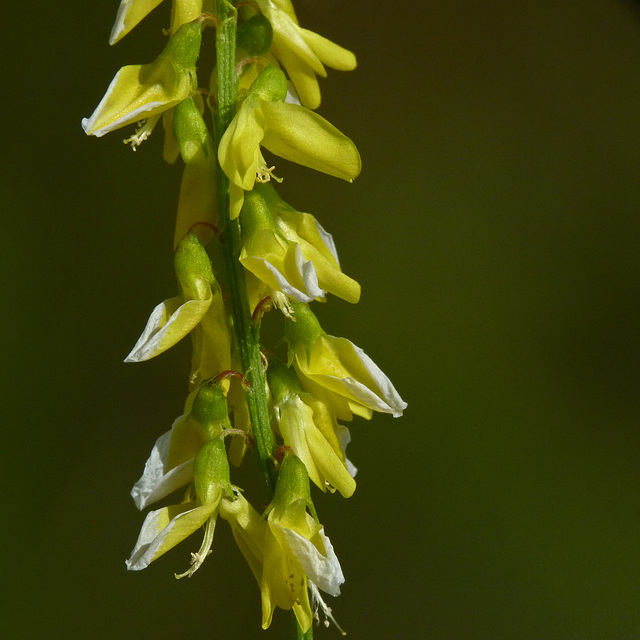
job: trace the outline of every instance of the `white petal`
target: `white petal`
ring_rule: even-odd
[[[163,529],[160,521],[164,508],[151,512],[147,515],[143,523],[138,539],[129,559],[125,561],[128,570],[141,570],[147,567],[153,560],[156,553],[161,546],[164,539],[175,525],[178,516],[175,518]]]
[[[306,372],[303,368],[303,373],[319,384],[336,393],[343,395],[349,399],[359,403],[372,410],[384,413],[390,413],[395,417],[400,417],[407,405],[401,398],[389,379],[367,355],[364,351],[346,339],[329,336],[332,340],[348,342],[355,354],[360,360],[369,374],[373,379],[374,386],[370,388],[353,377],[342,377],[319,373]]]
[[[295,248],[295,256],[297,269],[304,283],[308,295],[312,296],[312,299],[324,297],[325,292],[319,287],[317,273],[311,260],[305,260],[300,245],[296,243]]]
[[[270,523],[271,527],[276,527],[281,530],[286,539],[291,551],[300,563],[308,578],[324,591],[336,597],[340,594],[340,585],[345,581],[340,564],[329,539],[324,533],[324,528],[320,529],[319,534],[322,539],[327,555],[323,556],[309,540],[294,531],[282,527],[274,523]]]
[[[102,115],[102,111],[110,106],[110,96],[120,82],[120,77],[122,70],[121,68],[116,74],[109,86],[104,96],[90,117],[82,119],[82,126],[85,133],[92,131],[91,135],[98,137],[102,137],[107,133],[122,126],[125,123],[133,123],[137,120],[142,120],[146,118],[144,114],[157,107],[161,107],[164,103],[160,101],[153,101],[142,104],[137,108],[131,111],[127,111],[117,120],[106,125],[95,131],[92,130],[96,122]]]
[[[347,458],[346,453],[346,449],[351,440],[350,430],[345,426],[337,423],[336,433],[345,458],[347,469],[351,477],[355,478],[357,473],[357,469],[353,463]]]
[[[156,510],[149,513],[145,519],[138,539],[129,559],[125,561],[129,570],[141,570],[145,568],[155,559],[183,540],[202,526],[211,515],[218,508],[218,501],[208,504],[194,507],[195,501],[178,507],[185,510],[179,511],[167,524],[167,508]]]
[[[174,422],[170,430],[158,438],[145,465],[143,474],[133,487],[131,493],[138,509],[142,510],[147,506],[165,497],[177,489],[187,484],[193,478],[193,459],[187,461],[166,472],[166,467],[173,429],[184,416],[180,416]]]
[[[287,94],[284,101],[284,103],[301,105],[301,102],[297,93],[292,83],[289,80],[287,83]]]
[[[325,293],[318,285],[318,281],[314,266],[310,261],[305,261],[298,244],[296,246],[296,264],[301,277],[305,286],[306,291],[302,291],[294,287],[278,269],[265,259],[253,256],[249,258],[245,258],[243,262],[247,267],[253,260],[261,262],[273,276],[277,282],[279,289],[285,294],[299,302],[308,303],[314,300],[318,297],[324,297]]]
[[[403,410],[407,408],[407,403],[402,400],[395,388],[389,379],[363,350],[355,345],[353,345],[355,351],[378,386],[382,393],[382,397],[386,402],[390,409],[394,417],[398,417],[402,415]]]
[[[338,255],[332,235],[325,230],[316,219],[316,227],[320,236],[324,243],[332,254],[337,262],[338,266],[340,266]]]

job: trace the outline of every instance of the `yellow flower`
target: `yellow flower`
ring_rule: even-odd
[[[201,446],[193,464],[196,499],[150,512],[146,517],[136,544],[126,564],[129,570],[141,570],[204,525],[206,525],[204,539],[199,551],[192,554],[192,566],[188,571],[175,577],[190,576],[199,568],[210,551],[220,501],[225,494],[232,494],[225,445],[219,437]]]
[[[163,113],[195,92],[197,88],[197,81],[195,64],[199,54],[203,25],[193,22],[181,26],[171,38],[163,51],[154,62],[144,65],[131,65],[121,68],[114,78],[101,102],[89,118],[83,119],[82,124],[85,133],[100,137],[111,131],[142,120],[147,119],[147,123],[131,140],[135,147],[147,137]]]
[[[126,35],[162,2],[162,0],[121,0],[116,19],[108,42],[113,45]],[[173,0],[170,34],[173,34],[181,25],[194,20],[204,11],[213,12],[213,3],[209,0]]]
[[[242,214],[242,250],[239,258],[244,267],[266,285],[272,297],[278,303],[274,292],[279,292],[299,302],[309,302],[315,299],[324,299],[326,291],[353,303],[357,302],[360,295],[360,285],[341,271],[332,237],[320,226],[312,215],[297,211],[281,200],[270,185],[255,185],[254,189],[246,194]]]
[[[294,455],[288,455],[282,464],[274,498],[268,510],[267,521],[257,513],[240,493],[236,493],[235,500],[224,498],[220,505],[220,515],[230,523],[235,540],[248,563],[261,589],[262,607],[262,627],[269,628],[276,606],[286,610],[293,609],[302,630],[306,632],[311,625],[312,615],[307,588],[313,584],[331,595],[339,595],[344,578],[341,568],[332,546],[322,527],[305,510],[310,503],[308,479],[304,465]]]
[[[285,445],[289,446],[305,465],[310,480],[323,491],[336,489],[345,497],[350,497],[355,490],[356,484],[353,478],[356,468],[347,461],[344,450],[350,438],[348,429],[338,424],[334,413],[323,403],[303,391],[294,373],[286,367],[276,362],[271,362],[268,372],[275,417]]]
[[[137,362],[144,361],[159,355],[174,345],[191,332],[194,345],[190,386],[195,387],[202,381],[213,377],[222,371],[230,369],[231,361],[231,339],[221,290],[212,272],[210,262],[206,252],[194,234],[190,232],[179,244],[175,257],[176,273],[183,292],[179,295],[160,303],[153,311],[142,334],[124,362]],[[223,384],[228,390],[229,381],[225,380]]]
[[[316,317],[305,304],[293,303],[294,318],[286,321],[286,335],[289,345],[289,356],[305,389],[334,408],[339,418],[349,419],[351,412],[368,417],[370,411],[390,413],[395,417],[400,417],[407,405],[401,398],[388,378],[362,350],[346,339],[328,335],[321,328]]]
[[[247,96],[220,141],[218,156],[221,167],[231,182],[231,217],[236,218],[242,206],[243,192],[252,190],[256,181],[265,182],[270,181],[272,168],[267,167],[260,149],[261,145],[276,155],[297,163],[349,181],[358,176],[361,169],[361,158],[353,142],[322,117],[302,106],[283,102],[287,93],[287,84],[283,72],[273,66],[268,66],[254,82]]]
[[[356,58],[354,54],[323,37],[311,31],[300,27],[290,0],[255,0],[261,11],[270,20],[273,30],[273,41],[271,52],[284,66],[304,106],[315,110],[320,104],[320,93],[317,76],[327,77],[323,64],[338,70],[353,70],[356,66]]]
[[[268,509],[268,528],[265,538],[262,585],[263,628],[268,628],[275,608],[291,609],[295,603],[301,605],[295,612],[300,626],[305,633],[311,625],[311,613],[307,589],[307,579],[324,591],[334,596],[340,595],[340,586],[344,581],[344,575],[329,539],[324,533],[324,529],[307,511],[307,507],[312,505],[309,494],[309,483],[305,466],[294,454],[288,454],[282,462],[274,498]]]

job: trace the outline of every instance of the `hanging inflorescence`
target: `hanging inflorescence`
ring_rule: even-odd
[[[364,352],[348,340],[326,334],[308,305],[330,293],[354,304],[360,299],[360,285],[342,272],[332,238],[309,213],[300,212],[281,199],[273,185],[283,180],[263,156],[264,151],[351,182],[360,173],[360,156],[353,142],[315,112],[321,101],[317,77],[326,75],[325,66],[344,71],[356,68],[354,54],[299,25],[290,0],[255,0],[230,3],[226,0],[174,0],[167,44],[154,62],[120,69],[94,113],[82,122],[86,134],[99,136],[134,123],[142,123],[127,141],[135,150],[161,120],[165,133],[164,158],[173,164],[180,155],[184,165],[174,236],[174,265],[179,293],[156,306],[126,362],[148,361],[190,334],[193,352],[184,412],[156,442],[131,495],[140,510],[182,489],[183,501],[148,513],[126,567],[139,571],[194,532],[204,527],[204,538],[187,571],[175,577],[191,576],[210,554],[217,517],[226,520],[261,589],[263,628],[269,627],[275,608],[292,609],[304,634],[320,611],[333,620],[318,590],[337,596],[345,577],[311,500],[309,483],[349,498],[355,490],[355,468],[345,455],[350,431],[341,423],[351,421],[354,415],[369,419],[374,411],[400,416],[406,406],[387,377]],[[253,448],[270,502],[261,514],[231,482],[229,462],[238,467]],[[112,45],[134,28],[162,0],[122,0],[110,41]],[[197,75],[196,64],[201,52],[203,29],[216,29],[216,64],[208,88]],[[284,321],[284,336],[265,352],[259,336],[264,314],[276,307]]]

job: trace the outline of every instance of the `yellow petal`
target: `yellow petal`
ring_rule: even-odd
[[[352,52],[313,32],[306,29],[301,28],[300,31],[303,38],[310,46],[321,62],[334,69],[344,71],[354,70],[357,65],[356,57]]]
[[[182,25],[198,18],[203,11],[203,0],[174,0],[172,8],[170,33],[173,34]]]
[[[204,505],[196,506],[196,502],[192,501],[184,504],[174,505],[149,513],[144,522],[140,534],[130,558],[127,562],[128,570],[140,570],[146,568],[150,563],[175,546],[202,526],[219,506],[217,502]]]
[[[192,389],[196,387],[204,380],[210,379],[222,371],[229,370],[231,366],[231,339],[227,314],[220,287],[216,282],[212,295],[211,305],[193,333],[193,353],[190,380]],[[230,379],[226,378],[220,383],[225,393],[229,390]]]
[[[194,231],[204,246],[210,240],[218,224],[217,213],[217,193],[215,177],[215,154],[206,154],[204,148],[199,148],[191,161],[185,164],[180,190],[174,237],[174,249],[178,246],[179,242],[190,231]]]
[[[235,541],[246,560],[256,580],[260,585],[264,555],[264,542],[267,526],[266,522],[241,494],[237,494],[234,500],[222,499],[220,505],[220,516],[230,523]]]
[[[320,106],[321,100],[321,95],[316,73],[311,66],[289,49],[285,47],[278,47],[275,44],[272,48],[274,55],[280,60],[293,84],[302,104],[309,109],[316,109]]]
[[[253,188],[260,158],[260,144],[264,134],[261,111],[256,96],[250,96],[245,100],[221,139],[218,151],[218,156],[221,168],[232,183],[241,188],[248,191]]]
[[[161,55],[155,62],[145,65],[131,65],[121,68],[116,75],[102,100],[92,115],[87,119],[83,119],[82,124],[86,134],[100,137],[111,131],[162,113],[186,98],[192,90],[192,79],[190,73],[176,67],[168,57]]]
[[[122,0],[118,10],[117,17],[110,36],[109,43],[113,45],[128,33],[145,17],[163,1],[161,0]]]
[[[125,362],[137,362],[144,361],[161,354],[183,338],[199,324],[211,304],[212,296],[204,300],[188,300],[180,305],[169,317],[166,311],[170,301],[163,302],[154,309],[141,336],[129,355],[125,358]]]
[[[326,120],[309,109],[293,104],[269,102],[262,99],[261,104],[266,126],[262,143],[265,148],[277,155],[297,163],[349,181],[353,180],[359,175],[361,168],[361,161],[359,153],[354,143]]]

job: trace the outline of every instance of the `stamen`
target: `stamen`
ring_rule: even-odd
[[[292,305],[287,296],[283,293],[272,289],[270,292],[270,296],[272,300],[274,305],[290,320],[295,321],[295,318]]]
[[[191,554],[191,567],[183,573],[179,574],[174,574],[177,580],[185,577],[190,577],[200,568],[207,556],[212,553],[211,549],[216,523],[216,513],[207,520],[203,542],[198,552]]]
[[[133,151],[135,152],[138,146],[150,136],[155,126],[160,118],[159,114],[139,123],[138,129],[136,131],[133,136],[124,140],[124,144],[130,144]]]
[[[283,178],[279,178],[272,173],[275,169],[275,165],[271,167],[267,167],[266,164],[258,167],[256,174],[256,181],[262,184],[268,183],[272,179],[279,183],[283,183]]]
[[[317,624],[320,622],[320,618],[318,610],[320,608],[324,617],[323,623],[325,627],[329,627],[331,621],[343,636],[347,635],[337,622],[332,614],[332,610],[324,601],[320,595],[318,587],[310,580],[307,581],[311,592],[311,604],[313,611],[313,616]]]

